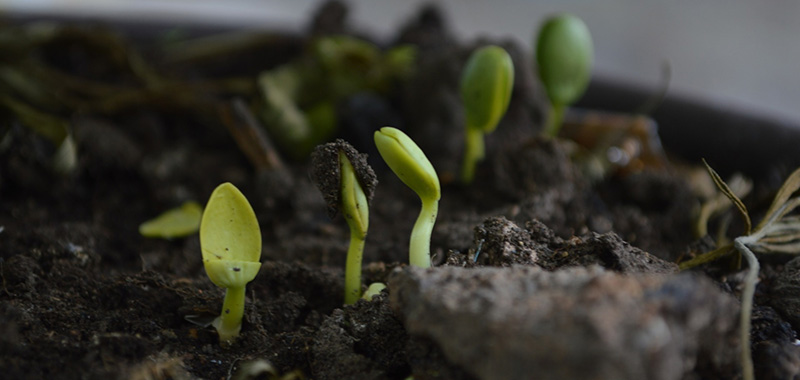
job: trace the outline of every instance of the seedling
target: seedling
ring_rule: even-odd
[[[753,299],[760,266],[754,253],[765,254],[775,253],[784,254],[800,254],[800,217],[788,214],[800,207],[800,196],[793,196],[800,188],[800,169],[795,170],[784,183],[778,191],[770,207],[759,224],[753,227],[748,211],[744,204],[734,192],[706,162],[706,167],[712,179],[720,190],[736,207],[745,225],[745,234],[734,239],[732,244],[725,245],[713,251],[701,255],[680,265],[680,269],[687,269],[728,255],[735,250],[745,257],[749,268],[744,283],[740,320],[740,335],[743,378],[747,380],[754,380],[754,371],[750,348],[750,338],[751,318]]]
[[[230,344],[239,335],[244,311],[245,293],[246,284],[253,280],[260,270],[261,235],[257,219],[253,210],[246,198],[235,186],[229,183],[223,183],[212,192],[203,214],[200,226],[200,242],[204,266],[209,279],[216,285],[226,289],[221,315],[212,323],[219,335],[221,344]]]
[[[476,50],[471,56],[464,69],[461,80],[461,96],[465,111],[466,126],[465,131],[465,149],[460,180],[464,183],[469,183],[473,180],[476,165],[485,156],[484,135],[493,132],[507,109],[511,96],[514,79],[514,72],[513,63],[508,53],[502,47],[491,45]]]
[[[345,141],[340,140],[334,142],[318,146],[312,154],[312,176],[327,202],[329,214],[332,218],[340,210],[344,216],[350,229],[351,234],[345,269],[345,304],[354,304],[361,295],[361,270],[363,251],[369,223],[369,202],[372,198],[377,181],[376,176],[366,161],[366,156],[359,153]]]
[[[165,212],[155,218],[142,223],[139,227],[140,234],[146,237],[170,239],[174,238],[183,237],[196,233],[199,229],[203,210],[200,205],[193,201],[189,201],[176,208],[172,209]]]
[[[368,288],[364,293],[362,298],[368,301],[371,301],[373,297],[380,294],[382,290],[386,288],[386,286],[384,283],[376,282],[371,284],[370,284]]]
[[[409,250],[409,261],[411,265],[426,268],[431,266],[430,255],[430,239],[438,212],[438,202],[441,196],[439,179],[432,165],[420,148],[404,133],[396,128],[384,127],[374,133],[375,142],[381,156],[395,174],[420,197],[422,208],[411,234]]]
[[[584,22],[578,17],[568,14],[560,14],[546,20],[539,31],[536,46],[536,58],[540,80],[544,87],[551,104],[544,132],[546,136],[554,137],[558,134],[563,118],[566,107],[575,102],[584,92],[589,82],[593,56],[593,48],[591,36]]]
[[[269,135],[286,154],[296,159],[306,159],[316,145],[331,140],[339,128],[336,108],[345,98],[361,92],[386,94],[400,81],[409,77],[413,71],[416,57],[416,48],[410,45],[400,45],[384,52],[373,43],[353,37],[341,35],[317,38],[310,42],[308,51],[298,59],[260,74],[258,82],[263,101],[258,112]]]

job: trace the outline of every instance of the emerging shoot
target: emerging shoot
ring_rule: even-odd
[[[373,297],[378,295],[380,294],[382,290],[386,288],[386,286],[384,283],[376,282],[371,284],[370,284],[367,289],[364,293],[362,297],[364,299],[368,301],[371,301]]]
[[[374,133],[375,143],[383,159],[397,176],[420,197],[422,204],[422,210],[413,228],[410,240],[409,255],[409,261],[411,265],[426,268],[431,266],[430,253],[430,238],[438,212],[438,202],[441,196],[439,179],[432,165],[420,148],[405,134],[396,128],[384,127]]]
[[[470,57],[464,69],[461,80],[461,96],[465,111],[466,126],[465,135],[465,149],[460,180],[464,183],[470,183],[473,179],[476,165],[484,156],[484,135],[493,132],[507,109],[512,93],[514,78],[514,72],[513,63],[508,53],[501,47],[492,45],[478,49]]]
[[[142,236],[153,238],[160,238],[169,239],[183,237],[196,233],[199,229],[201,219],[203,211],[202,207],[194,201],[187,201],[178,208],[171,209],[154,218],[143,223],[139,226],[139,231]]]
[[[540,80],[544,87],[551,104],[544,132],[546,136],[554,137],[559,133],[566,107],[575,102],[584,92],[589,82],[593,56],[593,47],[590,33],[584,22],[578,17],[568,14],[560,14],[546,20],[539,31],[536,46],[536,59]]]
[[[212,324],[217,330],[222,344],[230,344],[239,334],[244,313],[245,291],[246,284],[253,280],[260,270],[261,234],[254,211],[245,197],[235,186],[229,183],[223,183],[216,188],[211,195],[202,217],[200,228],[200,242],[204,266],[209,279],[216,285],[226,289],[221,315]]]
[[[347,255],[345,273],[345,304],[354,304],[361,295],[361,268],[365,241],[369,223],[369,202],[372,197],[377,181],[375,174],[366,162],[366,157],[358,152],[344,140],[338,140],[334,142],[318,146],[312,154],[312,177],[328,203],[330,216],[334,217],[339,210],[344,215],[351,232],[349,249]]]

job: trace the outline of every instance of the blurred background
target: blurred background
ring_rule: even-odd
[[[595,47],[595,74],[627,82],[656,87],[660,81],[662,63],[669,61],[672,71],[669,91],[775,117],[800,121],[800,0],[723,0],[658,2],[563,0],[503,0],[490,2],[477,0],[397,1],[350,0],[352,24],[376,36],[388,37],[424,3],[433,2],[445,10],[451,28],[465,41],[480,35],[515,39],[529,49],[533,33],[544,16],[559,11],[572,12],[585,20],[593,35]],[[184,23],[198,21],[215,25],[251,28],[278,28],[298,30],[306,25],[310,16],[322,0],[231,0],[223,1],[201,0],[0,0],[0,10],[34,17],[55,14],[84,18],[100,18]]]

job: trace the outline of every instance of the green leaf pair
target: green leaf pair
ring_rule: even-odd
[[[260,260],[262,243],[260,229],[254,211],[245,197],[235,186],[229,183],[223,183],[213,191],[203,213],[200,229],[200,242],[204,266],[209,279],[216,285],[226,289],[221,315],[212,323],[218,332],[222,344],[229,344],[239,335],[244,309],[246,284],[253,280],[258,273],[261,265]]]

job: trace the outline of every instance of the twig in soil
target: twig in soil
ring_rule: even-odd
[[[253,165],[259,170],[264,170],[283,169],[284,165],[272,142],[259,122],[242,99],[236,97],[229,105],[220,107],[220,116],[223,123],[231,134],[239,147]]]

